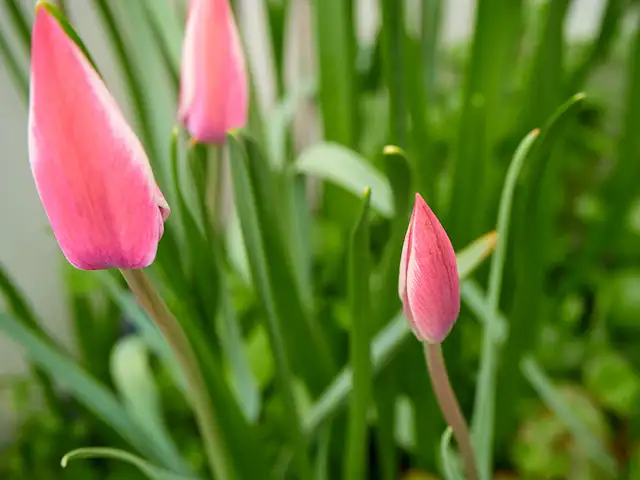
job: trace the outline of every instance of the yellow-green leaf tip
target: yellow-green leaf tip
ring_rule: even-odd
[[[363,194],[363,198],[367,201],[368,201],[371,195],[371,189],[368,185],[367,187],[365,187]]]
[[[35,5],[34,7],[34,11],[37,12],[39,8],[45,8],[52,5],[43,0],[38,0]]]
[[[585,99],[587,95],[586,94],[585,92],[580,92],[578,93],[577,93],[573,96],[574,100],[581,100]]]
[[[400,147],[393,145],[386,145],[383,149],[383,154],[386,155],[404,155],[405,152]]]
[[[62,468],[66,468],[68,464],[68,455],[64,455],[66,456],[63,456],[60,463]]]

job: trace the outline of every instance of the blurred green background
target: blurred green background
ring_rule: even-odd
[[[524,164],[515,189],[499,305],[502,313],[490,321],[504,327],[505,341],[489,347],[497,357],[494,459],[495,479],[640,479],[640,82],[639,2],[632,0],[484,0],[477,2],[374,0],[237,0],[233,2],[252,74],[253,93],[250,131],[261,146],[265,167],[285,194],[278,200],[284,231],[273,256],[290,254],[294,272],[269,277],[276,289],[289,282],[297,287],[295,302],[328,339],[332,366],[327,370],[308,352],[308,363],[294,365],[296,401],[305,424],[312,421],[329,381],[347,362],[352,321],[346,265],[363,187],[372,186],[371,245],[371,335],[382,332],[400,309],[396,287],[400,248],[408,218],[407,191],[420,191],[441,220],[458,251],[495,228],[503,182],[514,151],[528,131],[553,125],[553,138]],[[102,408],[125,409],[143,433],[170,441],[165,446],[193,471],[204,471],[205,459],[192,415],[159,341],[120,282],[109,274],[80,272],[65,264],[49,231],[30,178],[25,146],[29,37],[34,1],[0,0],[1,107],[2,137],[15,151],[2,147],[0,207],[0,290],[4,298],[0,327],[0,392],[7,407],[1,422],[0,479],[144,479],[137,469],[113,460],[79,461],[58,469],[62,455],[81,446],[109,446],[143,453]],[[218,213],[226,220],[224,256],[210,271],[193,265],[199,260],[177,213],[172,219],[177,251],[164,239],[154,273],[169,305],[191,318],[202,339],[249,422],[256,426],[274,478],[296,478],[289,465],[291,449],[283,432],[286,419],[264,322],[264,295],[254,279],[253,261],[245,257],[227,162]],[[60,0],[148,151],[161,186],[172,206],[177,203],[170,161],[170,135],[176,119],[177,71],[186,2],[162,0]],[[370,423],[370,470],[367,478],[442,479],[439,441],[445,426],[433,398],[417,342],[410,339],[393,347],[395,355],[378,372],[372,388],[377,415]],[[478,368],[488,349],[482,343],[489,262],[463,283],[463,311],[444,347],[452,381],[468,419],[474,409]],[[334,422],[325,422],[309,443],[321,479],[340,477],[346,415],[332,406]],[[384,145],[397,145],[406,152],[396,163],[383,153]],[[304,342],[305,329],[294,325],[287,338]],[[29,366],[22,369],[18,356],[25,354]],[[296,305],[283,312],[295,318]]]

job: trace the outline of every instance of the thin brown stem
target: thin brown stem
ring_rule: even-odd
[[[142,306],[160,330],[175,356],[186,377],[191,394],[188,400],[192,402],[199,430],[203,438],[206,454],[212,474],[218,479],[227,479],[232,478],[226,459],[225,451],[221,440],[218,424],[208,397],[206,384],[195,355],[187,337],[180,324],[170,311],[143,271],[139,269],[120,270],[126,282]]]
[[[441,343],[432,344],[424,342],[424,351],[427,365],[431,380],[437,400],[446,422],[451,426],[455,438],[458,444],[459,448],[465,467],[468,480],[478,480],[478,476],[473,449],[471,443],[469,429],[460,409],[458,402],[449,380],[442,352]]]

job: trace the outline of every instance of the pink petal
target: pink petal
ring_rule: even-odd
[[[182,57],[179,117],[193,137],[200,143],[223,143],[228,130],[245,126],[247,122],[248,108],[248,83],[245,63],[240,39],[228,0],[190,0],[189,10]]]
[[[163,222],[170,210],[156,184],[145,152],[103,82],[79,49],[64,32],[56,20],[43,8],[37,7],[32,38],[31,75],[29,117],[29,157],[37,189],[55,235],[66,258],[77,268],[88,270],[110,268],[141,268],[149,265],[155,258],[158,243],[163,233]]]
[[[459,280],[454,249],[444,229],[434,214],[421,197],[417,194],[416,199],[406,282],[406,301],[412,317],[408,320],[413,323],[414,330],[419,339],[434,343],[441,342],[447,335],[458,317],[460,306],[460,295]]]
[[[404,299],[406,296],[406,278],[409,261],[409,255],[411,250],[412,234],[415,208],[411,215],[408,228],[405,237],[403,244],[401,256],[400,268],[398,286],[398,293],[400,298],[404,303]]]

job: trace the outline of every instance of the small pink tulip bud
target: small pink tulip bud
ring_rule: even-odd
[[[54,17],[40,3],[36,8],[32,39],[28,137],[30,162],[37,189],[55,236],[67,260],[78,269],[89,270],[115,268],[140,268],[148,266],[154,260],[165,220],[170,210],[156,183],[147,157],[140,143],[98,74],[79,48],[67,35]]]
[[[224,143],[226,132],[231,129],[244,127],[247,123],[248,109],[248,82],[244,57],[239,35],[228,0],[190,0],[186,30],[182,52],[180,87],[179,118],[194,139],[200,143]]]
[[[434,343],[442,342],[451,329],[459,314],[460,306],[460,293],[459,278],[454,249],[444,229],[432,211],[420,195],[416,193],[416,200],[403,246],[400,265],[399,284],[399,295],[402,302],[405,315],[412,329],[419,340]]]

